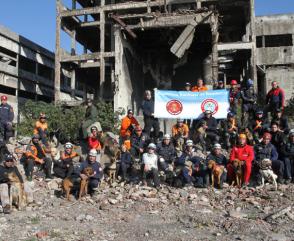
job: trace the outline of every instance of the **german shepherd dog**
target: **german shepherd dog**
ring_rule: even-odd
[[[19,178],[14,172],[12,172],[8,174],[8,178],[10,182],[11,186],[10,187],[10,196],[9,194],[10,205],[12,208],[12,204],[15,204],[18,209],[18,210],[22,210],[26,205],[27,201],[27,199],[26,195],[24,191],[24,187]]]

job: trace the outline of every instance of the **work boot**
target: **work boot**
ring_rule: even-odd
[[[291,181],[291,177],[290,179],[286,179],[284,182],[284,184],[288,185],[289,184],[290,184],[292,180]]]
[[[11,206],[9,205],[7,205],[3,207],[3,213],[6,214],[10,214],[11,212]]]

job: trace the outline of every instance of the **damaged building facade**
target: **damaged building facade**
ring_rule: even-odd
[[[255,30],[254,0],[231,1],[227,0],[148,0],[144,1],[84,0],[61,1],[57,0],[55,83],[55,98],[57,102],[61,99],[59,89],[61,72],[64,68],[72,74],[71,83],[73,87],[77,81],[92,87],[95,97],[114,102],[115,110],[120,107],[138,110],[145,89],[170,89],[179,90],[183,88],[185,81],[195,84],[198,77],[202,76],[208,86],[212,87],[213,83],[220,78],[228,82],[232,79],[236,79],[241,82],[246,79],[251,78],[257,81]],[[67,50],[61,49],[61,32],[66,32],[71,40],[71,46]],[[78,49],[77,45],[82,46],[82,52]]]
[[[8,96],[9,103],[13,106],[15,113],[15,121],[17,121],[18,115],[18,107],[29,99],[49,102],[54,100],[54,63],[55,57],[53,53],[25,38],[15,33],[0,25],[0,95],[4,94]],[[60,91],[60,95],[63,100],[71,100],[71,89],[68,83],[70,73],[63,69],[61,77],[62,78]],[[76,97],[81,99],[83,96],[83,91],[76,90]]]

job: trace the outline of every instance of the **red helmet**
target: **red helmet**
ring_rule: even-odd
[[[266,132],[263,134],[263,139],[271,139],[272,137],[272,135],[270,133]]]
[[[3,95],[2,97],[1,95],[1,101],[4,101],[2,100],[7,101],[7,96]]]
[[[231,83],[231,85],[237,85],[237,83],[238,85],[237,80],[232,80]]]

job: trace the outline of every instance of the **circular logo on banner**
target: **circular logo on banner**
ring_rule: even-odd
[[[173,100],[169,101],[166,105],[166,110],[172,115],[178,115],[182,112],[183,108],[183,106],[181,102],[177,100]]]
[[[201,104],[201,108],[202,112],[206,112],[204,111],[209,110],[211,111],[213,115],[217,112],[219,107],[217,101],[213,99],[208,99],[204,100]]]

